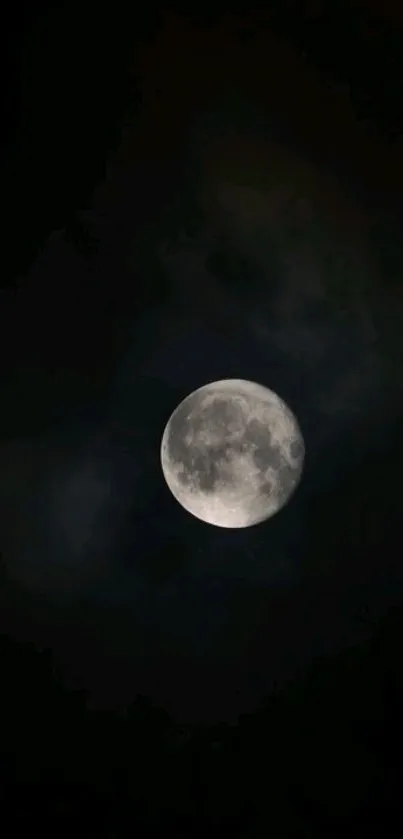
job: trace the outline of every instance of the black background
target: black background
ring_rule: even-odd
[[[2,793],[7,807],[18,810],[15,824],[36,819],[51,830],[91,818],[97,833],[113,836],[142,832],[267,834],[335,833],[359,819],[363,836],[381,832],[399,813],[401,665],[401,352],[402,88],[401,13],[388,4],[294,2],[254,12],[183,13],[150,8],[148,15],[116,4],[101,10],[88,4],[13,6],[4,36],[6,121],[2,141],[4,236],[0,322],[2,356],[0,474],[2,714]],[[187,393],[208,381],[228,377],[250,378],[275,389],[296,411],[308,449],[304,479],[290,505],[271,522],[239,533],[218,531],[190,518],[168,494],[159,465],[159,441],[168,415]]]

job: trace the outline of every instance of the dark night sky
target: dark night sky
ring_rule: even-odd
[[[316,657],[346,648],[371,632],[373,622],[401,600],[400,515],[403,318],[401,242],[402,143],[378,110],[386,95],[380,91],[372,112],[350,63],[334,72],[323,64],[327,31],[320,37],[322,64],[318,71],[306,37],[303,45],[256,22],[259,18],[232,19],[206,27],[171,15],[132,52],[140,103],[115,140],[105,137],[104,123],[122,118],[124,73],[119,74],[103,28],[92,51],[77,34],[78,75],[67,72],[71,46],[59,46],[60,32],[74,33],[74,19],[42,19],[25,37],[17,73],[22,104],[18,132],[21,187],[12,207],[22,208],[24,231],[40,205],[47,204],[46,238],[4,295],[3,338],[9,372],[1,385],[0,501],[2,568],[0,631],[52,649],[68,683],[87,689],[95,706],[121,707],[140,691],[181,720],[232,718],[256,705],[276,686],[306,670]],[[192,518],[174,501],[164,483],[159,462],[160,439],[168,416],[183,397],[206,382],[229,377],[252,379],[274,389],[295,410],[306,440],[306,466],[303,481],[291,502],[275,519],[243,532],[220,531]],[[370,26],[359,47],[347,37],[343,55],[378,55],[378,86],[394,74],[377,49],[378,29]],[[102,161],[90,185],[83,173],[97,158]],[[131,57],[127,26],[123,45]],[[110,38],[120,43],[117,23]]]

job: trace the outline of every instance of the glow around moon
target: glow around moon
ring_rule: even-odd
[[[272,391],[256,383],[233,379],[214,382],[198,389],[185,398],[173,412],[166,425],[161,442],[161,465],[166,482],[173,495],[185,510],[207,523],[226,528],[241,528],[256,524],[274,515],[286,504],[297,487],[302,473],[305,451],[303,437],[295,416],[285,403]]]

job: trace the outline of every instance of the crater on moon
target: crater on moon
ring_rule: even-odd
[[[223,527],[243,527],[260,522],[277,512],[288,500],[299,482],[304,461],[304,443],[296,418],[283,401],[272,391],[258,384],[241,380],[224,380],[204,386],[192,393],[181,402],[168,420],[161,443],[161,464],[166,481],[173,495],[186,510],[204,521]]]

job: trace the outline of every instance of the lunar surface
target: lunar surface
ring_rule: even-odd
[[[295,416],[285,403],[271,390],[253,382],[233,379],[211,383],[193,392],[180,403],[167,422],[161,442],[161,464],[166,482],[173,495],[183,508],[199,519],[216,526],[227,528],[241,528],[257,524],[274,515],[287,503],[297,486],[302,473],[305,451],[303,437]]]

